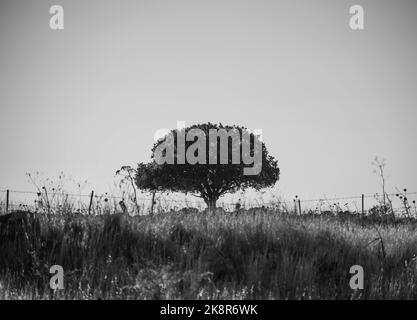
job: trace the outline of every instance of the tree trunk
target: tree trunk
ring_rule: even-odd
[[[204,200],[207,205],[208,210],[211,210],[209,211],[216,209],[216,203],[218,199],[218,197],[212,197],[214,198],[206,199]]]
[[[155,193],[157,192],[153,192],[152,197],[152,201],[150,215],[153,215],[154,211],[155,199]]]

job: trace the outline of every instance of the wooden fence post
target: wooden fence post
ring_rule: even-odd
[[[6,191],[6,214],[8,213],[9,209],[9,201],[10,191],[8,188]]]
[[[303,214],[302,213],[301,208],[301,201],[299,198],[298,201],[299,215]]]
[[[91,215],[91,212],[93,200],[94,194],[94,190],[92,190],[91,193],[90,197],[90,201],[89,205],[88,214]]]
[[[365,215],[364,204],[364,194],[362,194],[362,202],[361,200],[362,204],[362,217],[363,219]]]

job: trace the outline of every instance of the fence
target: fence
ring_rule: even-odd
[[[141,196],[136,198],[131,195],[119,196],[108,195],[107,193],[101,194],[96,194],[93,190],[88,194],[61,192],[48,191],[44,189],[37,192],[30,191],[8,190],[0,190],[0,213],[7,213],[18,210],[47,211],[53,211],[57,210],[77,212],[87,214],[100,214],[116,210],[132,212],[142,214],[165,209],[171,209],[175,210],[184,207],[192,207],[201,209],[205,206],[203,201],[193,201],[186,199],[183,200],[160,196],[156,197],[155,193],[150,197]]]
[[[136,197],[132,195],[114,196],[106,193],[98,195],[93,190],[88,194],[77,194],[43,189],[37,192],[9,190],[0,190],[0,213],[7,213],[18,210],[45,211],[54,211],[58,210],[70,212],[77,212],[85,214],[101,214],[114,211],[124,211],[139,214],[144,214],[174,210],[179,210],[183,208],[195,208],[200,210],[206,207],[202,200],[198,201],[187,199],[175,199],[167,196],[152,194],[149,198],[142,195]],[[274,208],[298,214],[313,213],[321,214],[331,212],[349,212],[364,215],[369,213],[373,207],[386,203],[399,216],[404,215],[417,216],[416,202],[409,197],[416,196],[417,192],[409,192],[405,191],[383,195],[375,194],[343,197],[308,199],[302,199],[296,195],[292,201],[276,199],[268,201],[259,200],[251,201],[245,199],[238,201],[219,201],[218,206],[231,212],[237,208],[248,209],[256,207]]]

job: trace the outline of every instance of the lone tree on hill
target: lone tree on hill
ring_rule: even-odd
[[[160,191],[183,192],[202,198],[210,209],[215,208],[217,200],[226,193],[231,193],[248,188],[260,189],[273,186],[279,179],[280,170],[277,165],[277,161],[269,154],[264,144],[256,134],[249,132],[246,128],[238,126],[228,126],[207,123],[195,125],[185,128],[172,130],[166,135],[155,143],[152,150],[152,163],[140,163],[136,172],[135,182],[138,188],[151,192]]]

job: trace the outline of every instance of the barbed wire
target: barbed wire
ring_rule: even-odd
[[[64,192],[65,191],[59,192],[48,192],[46,193],[42,192],[15,190],[10,190],[12,189],[8,190],[0,190],[0,193],[7,193],[7,191],[11,194],[15,193],[16,194],[26,194],[30,195],[43,196],[47,195],[53,197],[58,195],[59,196],[81,197],[90,198],[92,194],[79,194]],[[105,193],[106,194],[94,194],[94,198],[99,198],[126,200],[126,197],[109,195]],[[164,201],[171,202],[179,202],[198,203],[202,203],[203,201],[198,202],[198,201],[185,200],[173,199],[166,199],[165,197]],[[153,199],[151,198],[137,197],[136,200],[141,201],[150,201]]]
[[[300,200],[302,202],[312,202],[325,201],[336,200],[334,201],[343,200],[348,200],[361,199],[362,197],[362,195],[358,196],[341,197],[331,198],[326,198],[326,197],[314,199]],[[374,194],[369,194],[365,195],[364,193],[363,197],[368,199],[370,198],[374,198],[379,196],[383,196],[382,194],[376,193]],[[399,193],[392,193],[390,194],[384,194],[387,196],[393,197],[397,195],[402,195]],[[416,195],[417,193],[417,192],[407,192],[406,195]]]
[[[357,196],[350,196],[329,198],[325,197],[313,199],[302,199],[297,196],[292,200],[277,200],[265,202],[252,202],[244,201],[232,202],[228,202],[220,201],[221,204],[226,205],[234,205],[239,204],[244,206],[259,205],[273,205],[282,204],[293,205],[296,201],[300,201],[301,203],[316,202],[325,202],[332,201],[349,200],[362,199],[362,197],[367,199],[371,198],[375,198],[379,196],[383,196],[382,194],[376,193],[374,194],[369,194]],[[64,192],[51,192],[47,193],[31,191],[13,190],[7,190],[1,189],[0,193],[21,194],[35,195],[39,197],[39,196],[46,195],[54,197],[58,195],[59,196],[81,197],[90,198],[91,194],[79,194]],[[163,201],[166,202],[189,203],[192,204],[203,204],[204,200],[196,201],[186,199],[182,200],[178,199],[170,199],[164,198]],[[125,197],[120,196],[116,196],[105,194],[94,195],[95,198],[116,199],[121,200],[125,200]],[[152,201],[152,198],[137,197],[136,200],[139,201]],[[384,195],[391,197],[398,196],[403,194],[399,193],[394,193],[386,194]],[[408,192],[404,194],[406,195],[406,196],[413,195],[417,195],[417,192]]]

